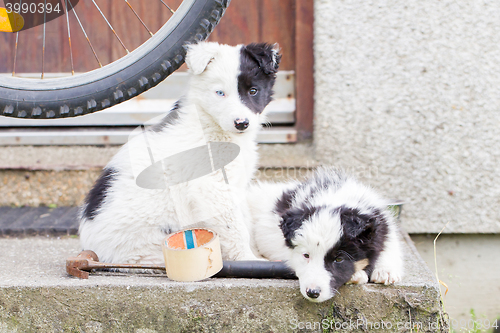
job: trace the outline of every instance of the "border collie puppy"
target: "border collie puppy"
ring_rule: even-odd
[[[315,302],[322,302],[334,296],[340,286],[348,282],[361,284],[370,282],[389,284],[400,281],[403,266],[398,229],[393,215],[387,207],[387,202],[371,189],[361,184],[353,178],[333,168],[319,168],[311,178],[304,182],[278,183],[261,183],[250,186],[248,197],[248,204],[253,215],[251,236],[253,250],[269,260],[284,260],[295,272],[299,280],[301,292],[306,299]]]
[[[101,261],[117,263],[164,263],[161,242],[169,233],[190,227],[207,227],[217,232],[220,237],[222,253],[225,260],[256,259],[251,249],[248,229],[249,217],[245,194],[249,182],[256,171],[257,157],[256,135],[264,119],[263,111],[271,100],[280,58],[277,45],[255,44],[232,46],[203,42],[187,46],[186,62],[191,76],[189,90],[172,111],[159,123],[150,127],[139,127],[139,135],[132,136],[107,165],[86,198],[80,210],[80,226],[79,231],[82,249],[95,251]],[[213,145],[237,147],[237,157],[228,161],[223,168],[215,158]],[[193,174],[182,182],[171,182],[178,170],[185,171],[204,160],[211,169],[209,173]],[[149,172],[149,179],[141,184],[139,176]],[[177,160],[168,166],[166,162],[171,156],[177,156]]]

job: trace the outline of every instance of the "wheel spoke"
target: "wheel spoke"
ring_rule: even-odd
[[[171,9],[173,8],[171,8],[162,0],[160,0],[162,3],[164,5],[169,9],[172,14],[176,13],[175,12],[175,11]]]
[[[20,119],[52,119],[78,116],[99,111],[137,96],[161,81],[180,67],[184,61],[185,51],[177,45],[195,43],[207,36],[221,17],[230,1],[216,0],[185,0],[177,7],[181,0],[162,0],[154,3],[156,11],[146,12],[141,1],[127,0],[132,9],[125,9],[122,0],[114,0],[120,13],[111,12],[114,8],[109,0],[83,0],[84,5],[76,10],[78,0],[55,1],[51,0],[0,0],[0,4],[7,2],[31,15],[15,15],[17,28],[23,16],[26,24],[9,36],[11,52],[0,53],[0,69],[9,72],[7,77],[0,76],[0,112],[2,116]],[[120,24],[117,31],[130,48],[130,54],[123,53],[95,9],[111,18],[105,20],[108,26]],[[153,34],[151,38],[144,34],[143,28],[137,26],[137,18],[133,20],[132,15],[139,17]],[[35,28],[33,33],[20,38],[19,34],[28,28]],[[122,25],[131,33],[126,35],[119,29]],[[93,54],[98,65],[92,61],[88,47]],[[177,4],[171,8],[166,5],[170,1]],[[50,41],[61,41],[57,46]],[[48,11],[41,14],[42,6]],[[67,28],[67,43],[64,35]],[[52,4],[50,12],[46,7]],[[33,17],[35,6],[37,15]],[[37,53],[42,47],[42,55]],[[71,23],[71,12],[74,16]],[[68,70],[71,64],[71,75]],[[167,14],[175,11],[175,15]]]
[[[44,12],[44,16],[43,33],[43,37],[42,56],[42,68],[41,79],[45,78],[44,77],[44,69],[45,51],[46,32],[46,11],[45,9],[47,8],[46,4],[46,0],[44,2],[44,7],[45,5],[43,12]]]
[[[94,55],[100,67],[102,67],[102,64],[99,59],[96,53],[84,28],[80,21],[75,9],[72,4],[71,1],[72,0],[67,0],[69,3],[74,14],[81,29],[85,36]]]
[[[89,46],[93,53],[99,67],[104,67],[100,60],[80,19],[71,1],[72,0],[65,0],[64,6],[66,11],[65,14],[68,37],[68,43],[70,52],[71,74],[75,76],[74,59],[72,45],[70,24],[69,21],[69,11],[73,10],[76,19],[87,41]],[[47,0],[44,0],[43,34],[42,39],[42,54],[41,75],[41,79],[44,79],[45,75],[45,55],[47,38],[46,34],[47,24],[46,10],[47,6]],[[91,0],[96,8],[125,51],[130,54],[130,52],[116,32],[113,27],[104,14],[95,0]],[[19,47],[19,31],[16,32],[13,65],[12,72],[12,76],[16,76],[16,72],[18,59],[17,55]],[[154,34],[128,0],[124,0],[136,17],[151,36],[155,35]],[[173,15],[175,11],[164,0],[159,0]],[[23,0],[19,0],[19,8],[22,7]]]
[[[12,76],[15,76],[16,65],[17,59],[17,53],[18,45],[19,35],[19,31],[17,32],[16,33],[15,49],[14,56],[13,67]],[[19,6],[21,9],[22,1],[23,0],[20,0],[20,6]]]
[[[122,41],[117,34],[114,29],[109,22],[104,14],[103,14],[101,10],[97,4],[94,0],[92,0],[92,1],[100,13],[101,15],[104,19],[109,27],[112,31],[115,36],[118,40],[127,53],[130,53],[128,49],[127,49]]]
[[[129,0],[124,0],[133,12],[137,18],[148,32],[149,32],[150,35],[153,36],[153,34],[149,28],[146,25],[136,12],[128,1]]]
[[[73,57],[71,39],[70,28],[69,21],[69,17],[67,0],[65,0],[65,6],[66,14],[65,12],[66,17],[68,34],[69,45],[70,51],[70,55],[71,67],[72,75],[74,75],[74,70]]]

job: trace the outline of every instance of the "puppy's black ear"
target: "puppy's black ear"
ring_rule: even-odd
[[[280,224],[281,229],[285,239],[286,245],[291,248],[293,248],[292,240],[294,237],[296,232],[302,225],[305,219],[311,214],[309,209],[295,208],[291,208],[285,212],[282,216]]]
[[[246,51],[251,58],[255,60],[266,75],[273,74],[277,73],[279,65],[281,58],[281,54],[279,54],[279,46],[277,43],[273,45],[265,43],[254,43],[244,46],[244,51]]]
[[[342,224],[344,233],[348,238],[353,239],[358,237],[363,234],[369,236],[374,227],[376,222],[376,218],[369,215],[361,214],[358,209],[352,208],[342,207],[340,211],[340,217]]]

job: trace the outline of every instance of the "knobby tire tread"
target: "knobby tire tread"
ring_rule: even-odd
[[[50,119],[79,116],[99,111],[128,100],[157,85],[181,66],[184,62],[186,52],[184,46],[189,43],[196,43],[204,40],[208,37],[220,20],[231,0],[195,0],[195,4],[172,33],[159,43],[145,56],[139,59],[131,65],[103,78],[97,76],[101,73],[96,70],[96,80],[84,85],[52,90],[27,90],[10,87],[0,86],[0,115],[11,117],[21,118]],[[169,36],[181,34],[176,41],[169,40]],[[176,32],[177,28],[182,29]],[[196,6],[198,10],[193,10]]]

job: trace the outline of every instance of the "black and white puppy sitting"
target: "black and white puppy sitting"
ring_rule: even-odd
[[[253,251],[270,260],[283,260],[293,269],[299,279],[301,292],[309,301],[320,302],[333,298],[339,287],[348,282],[361,284],[369,281],[377,283],[389,284],[400,281],[403,270],[403,266],[398,229],[392,212],[388,209],[387,202],[374,191],[342,172],[332,168],[319,168],[311,178],[304,182],[278,183],[259,183],[251,186],[248,195],[248,203],[253,216],[251,234]]]
[[[256,134],[264,121],[263,111],[272,98],[273,88],[280,59],[276,45],[256,44],[232,46],[204,42],[187,47],[186,63],[191,74],[189,90],[172,111],[158,124],[141,130],[127,142],[106,166],[81,208],[79,233],[82,249],[95,251],[101,261],[117,263],[160,263],[164,261],[161,246],[162,241],[168,233],[194,226],[209,228],[219,233],[223,258],[232,260],[256,258],[251,249],[248,229],[249,215],[245,195],[246,189],[256,170],[257,156]],[[201,155],[212,170],[217,162],[214,156],[213,143],[239,147],[239,154],[221,169],[203,174],[190,173],[188,181],[170,183],[171,179],[177,177],[179,167],[196,165]],[[147,168],[154,166],[144,187],[139,180]],[[172,156],[183,156],[173,164],[164,162]],[[207,154],[192,154],[193,150]]]

